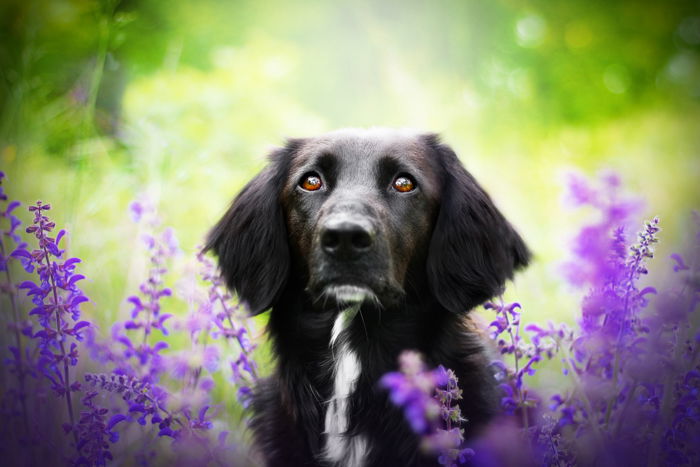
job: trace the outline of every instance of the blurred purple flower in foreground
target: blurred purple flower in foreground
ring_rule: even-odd
[[[461,447],[464,439],[460,424],[468,421],[463,419],[457,402],[462,398],[462,392],[459,388],[457,379],[453,371],[440,366],[432,371],[427,370],[420,354],[414,351],[404,351],[399,357],[399,371],[385,374],[380,381],[381,386],[388,389],[391,401],[396,405],[403,408],[407,420],[413,431],[421,436],[423,450],[437,454],[439,464],[450,467],[462,464],[474,453],[471,449]]]
[[[497,317],[490,323],[489,331],[501,354],[512,359],[513,370],[503,362],[493,362],[496,373],[501,382],[503,415],[491,424],[479,438],[470,442],[473,452],[469,459],[470,465],[487,466],[555,465],[559,466],[672,465],[700,465],[700,317],[697,310],[700,303],[700,217],[696,212],[695,241],[686,254],[671,254],[673,272],[659,290],[644,283],[660,230],[658,217],[645,223],[635,242],[628,240],[632,214],[639,208],[639,202],[621,197],[619,177],[607,173],[599,189],[581,176],[572,177],[570,198],[577,204],[592,206],[601,215],[596,222],[582,228],[573,247],[574,259],[564,266],[569,283],[585,290],[578,329],[551,323],[544,326],[533,323],[521,328],[522,317],[519,303],[489,303],[484,307],[495,311]],[[435,425],[434,408],[428,400],[429,389],[421,391],[416,388],[431,386],[399,373],[385,375],[384,383],[392,392],[392,401],[404,408],[408,420],[419,434]],[[564,374],[570,379],[571,389],[553,396],[550,407],[543,407],[539,398],[525,383],[525,377],[534,375],[540,362],[558,355],[562,358]],[[419,367],[408,374],[423,374],[426,369]],[[427,381],[434,384],[434,376],[428,376]]]
[[[672,255],[674,275],[670,277],[671,287],[658,294],[656,288],[640,283],[648,273],[647,262],[653,258],[660,222],[656,217],[645,224],[634,244],[627,239],[631,216],[640,204],[620,196],[617,176],[609,175],[602,178],[602,188],[597,188],[581,177],[572,177],[571,197],[576,203],[592,206],[601,214],[597,222],[581,229],[573,248],[575,259],[564,266],[571,285],[588,288],[581,306],[580,328],[575,332],[563,326],[529,324],[524,329],[530,333],[533,347],[523,344],[517,332],[507,331],[521,320],[515,305],[486,306],[496,309],[498,317],[491,325],[501,353],[513,353],[515,357],[514,384],[505,388],[504,409],[509,414],[524,406],[538,406],[536,399],[528,405],[520,375],[534,371],[534,365],[541,360],[543,339],[550,339],[544,349],[549,359],[558,352],[563,353],[564,373],[570,377],[573,388],[565,394],[554,394],[549,412],[542,407],[531,415],[536,416],[535,425],[528,428],[527,411],[523,411],[525,432],[510,449],[530,452],[538,465],[695,465],[699,463],[700,429],[700,370],[697,305],[700,301],[700,283],[697,279],[700,256],[700,240],[698,236],[689,256]],[[475,464],[484,465],[480,451],[501,452],[496,457],[501,465],[519,465],[520,461],[508,459],[508,448],[488,435],[475,444]],[[521,428],[507,422],[499,428],[502,434]],[[518,367],[518,357],[528,358],[525,365]],[[510,340],[497,337],[502,333],[510,336]]]

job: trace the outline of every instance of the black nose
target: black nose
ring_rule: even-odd
[[[357,223],[349,221],[345,221],[337,223],[333,223],[325,227],[321,233],[320,241],[323,251],[332,256],[343,258],[355,258],[365,253],[371,248],[373,240],[371,232],[365,227]]]

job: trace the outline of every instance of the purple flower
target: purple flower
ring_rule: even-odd
[[[147,277],[139,287],[139,294],[130,296],[126,299],[131,305],[130,319],[112,327],[112,339],[122,347],[118,350],[113,349],[108,345],[101,344],[95,335],[91,335],[89,341],[90,349],[98,360],[115,364],[117,373],[145,379],[150,382],[157,382],[160,374],[166,370],[167,364],[166,359],[159,353],[168,346],[164,341],[148,342],[156,329],[165,337],[170,333],[166,326],[172,317],[171,313],[162,313],[162,299],[172,296],[172,290],[164,285],[164,277],[168,270],[169,262],[178,252],[173,232],[169,229],[156,233],[152,232],[143,236],[149,256],[149,267]],[[158,229],[159,223],[153,206],[146,202],[134,202],[129,208],[137,221],[143,221],[150,230]]]
[[[173,448],[182,454],[189,449],[202,454],[201,460],[218,454],[222,449],[214,445],[207,432],[213,428],[210,391],[214,388],[214,373],[219,371],[222,352],[216,339],[222,336],[236,340],[244,338],[244,328],[227,326],[227,322],[234,323],[227,292],[217,289],[223,282],[211,271],[206,272],[206,277],[213,286],[203,294],[191,282],[177,288],[178,296],[190,304],[190,313],[183,319],[172,319],[172,329],[175,333],[184,332],[192,346],[190,350],[164,354],[169,344],[163,340],[153,342],[156,329],[166,338],[172,330],[165,327],[172,315],[161,308],[165,298],[173,295],[171,289],[164,286],[164,277],[173,256],[179,252],[173,231],[169,229],[160,230],[154,209],[145,203],[131,207],[149,231],[143,236],[150,259],[149,276],[139,287],[139,294],[131,296],[127,300],[131,307],[129,319],[113,326],[111,337],[116,346],[101,343],[97,336],[92,336],[91,347],[102,363],[113,365],[113,374],[86,375],[86,379],[95,388],[121,397],[127,406],[124,412],[130,425],[142,430],[154,430],[155,436],[173,438]],[[241,359],[241,368],[254,375],[254,363]],[[151,448],[145,444],[142,449],[144,458],[148,458]],[[162,381],[166,373],[172,379]],[[172,401],[172,408],[167,407],[168,401]]]
[[[467,421],[462,418],[459,406],[455,405],[462,397],[457,378],[453,371],[440,366],[431,372],[427,370],[420,354],[413,351],[404,351],[399,357],[399,371],[385,374],[380,381],[380,385],[388,390],[390,400],[396,405],[403,408],[405,417],[412,430],[421,436],[421,445],[424,450],[435,453],[440,464],[452,467],[464,462],[473,455],[473,450],[461,447],[464,441],[463,432],[459,425]]]
[[[231,373],[232,382],[240,388],[237,392],[239,401],[245,408],[250,404],[252,392],[250,387],[257,382],[257,365],[252,356],[256,347],[249,338],[249,333],[239,307],[231,304],[232,298],[213,262],[209,259],[199,250],[197,257],[201,278],[207,285],[206,298],[198,309],[199,316],[205,313],[208,326],[215,326],[211,331],[213,337],[222,336],[227,343],[235,343],[238,351],[238,356],[230,361],[229,366]],[[214,348],[210,348],[208,356],[205,352],[205,361],[212,365],[218,366],[219,356],[214,354]],[[194,320],[194,325],[190,323],[190,328],[199,330],[201,326],[199,320]]]
[[[102,420],[107,410],[96,406],[90,393],[81,399],[83,408],[76,422],[76,410],[80,410],[74,403],[73,394],[81,390],[81,384],[74,378],[79,356],[79,345],[92,325],[89,321],[81,320],[80,305],[88,300],[77,284],[86,277],[76,272],[80,258],[68,257],[60,245],[66,231],[60,230],[54,238],[55,223],[47,216],[50,206],[39,201],[28,209],[34,216],[33,223],[24,230],[36,239],[36,248],[30,249],[28,244],[20,242],[10,257],[20,260],[25,271],[37,275],[36,280],[24,280],[15,289],[24,291],[32,303],[28,314],[33,322],[16,320],[15,327],[18,345],[11,347],[13,373],[18,377],[20,401],[25,416],[29,414],[29,407],[31,403],[31,420],[25,424],[25,440],[49,439],[53,428],[50,423],[51,418],[45,407],[34,400],[39,394],[43,399],[49,396],[48,387],[54,395],[65,400],[65,407],[60,413],[67,413],[67,420],[61,424],[62,432],[72,435],[72,462],[77,464],[104,465],[112,456],[102,439],[109,434]],[[10,215],[10,239],[17,240],[13,234],[20,221]],[[32,376],[32,393],[27,392],[25,375]],[[13,293],[11,301],[18,315]],[[5,273],[11,285],[9,268]],[[59,449],[55,455],[64,454]],[[17,203],[12,203],[13,210]]]
[[[399,371],[385,374],[380,381],[380,385],[389,390],[389,397],[394,404],[403,408],[407,420],[413,431],[419,434],[426,434],[434,430],[437,421],[440,414],[440,408],[437,401],[431,398],[436,385],[437,374],[427,371],[421,357],[417,352],[405,351],[399,356]]]
[[[512,356],[514,369],[510,369],[501,361],[492,362],[492,366],[496,371],[502,393],[501,400],[501,407],[506,415],[517,415],[522,421],[523,426],[527,428],[531,425],[535,411],[539,406],[539,401],[532,390],[528,390],[524,384],[524,376],[533,376],[536,372],[535,364],[544,359],[552,359],[558,352],[562,344],[571,341],[572,333],[565,324],[556,326],[551,322],[545,327],[532,324],[525,326],[524,330],[530,334],[528,342],[527,335],[521,334],[521,305],[517,303],[505,304],[502,300],[498,303],[492,302],[483,305],[488,310],[493,310],[496,314],[496,318],[489,326],[491,339],[493,339],[503,356]]]
[[[109,461],[113,460],[108,441],[115,444],[119,439],[119,435],[114,429],[117,424],[126,419],[124,414],[116,414],[106,420],[109,410],[95,405],[94,399],[99,394],[91,390],[82,399],[84,409],[81,413],[80,418],[75,429],[79,439],[77,447],[81,454],[75,461],[75,465],[87,465],[104,466]]]
[[[37,320],[40,329],[31,336],[37,341],[39,355],[38,366],[41,373],[46,377],[55,393],[60,397],[65,397],[71,428],[75,426],[71,393],[80,390],[80,384],[71,382],[71,368],[77,365],[78,355],[77,342],[83,340],[83,334],[90,325],[88,321],[80,321],[80,305],[88,300],[76,284],[85,277],[75,272],[76,265],[81,261],[77,258],[64,259],[65,253],[59,246],[65,231],[59,231],[55,238],[50,236],[56,225],[45,215],[51,206],[38,201],[35,205],[28,208],[34,215],[33,224],[26,228],[26,232],[32,234],[37,240],[38,248],[30,251],[25,246],[21,246],[13,252],[13,256],[26,258],[32,262],[38,276],[38,281],[24,281],[17,287],[21,290],[25,290],[35,307],[28,313]],[[76,446],[78,442],[76,431],[73,430]]]
[[[697,448],[700,437],[700,426],[694,418],[695,406],[684,401],[697,401],[697,389],[684,384],[685,376],[699,368],[697,345],[692,338],[694,330],[688,319],[696,308],[699,286],[686,281],[681,288],[673,287],[658,294],[655,287],[640,285],[648,273],[647,262],[653,258],[660,222],[656,217],[645,224],[635,243],[628,241],[626,233],[634,204],[620,199],[617,194],[619,180],[607,180],[599,192],[584,191],[577,199],[601,211],[601,221],[582,229],[574,247],[576,259],[566,267],[572,285],[588,287],[588,292],[582,301],[580,331],[564,349],[569,356],[564,359],[576,388],[567,396],[555,395],[552,407],[560,415],[553,436],[575,432],[577,437],[568,442],[568,455],[583,462],[596,456],[598,462],[660,464],[697,463],[700,459]],[[690,277],[695,273],[688,264],[697,264],[696,260],[686,262],[681,254],[673,254],[673,273]],[[538,338],[544,333],[540,326],[527,326]],[[582,183],[576,182],[576,189],[580,195]],[[700,248],[696,245],[693,250],[696,259]],[[564,438],[557,449],[564,449]],[[693,396],[684,398],[685,391]]]

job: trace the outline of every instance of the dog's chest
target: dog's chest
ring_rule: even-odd
[[[328,461],[350,467],[360,467],[364,465],[367,443],[366,438],[360,434],[350,436],[346,434],[349,426],[350,408],[350,398],[356,387],[361,371],[361,364],[356,354],[350,347],[343,335],[358,310],[351,308],[340,313],[336,319],[333,327],[330,345],[333,360],[334,382],[332,395],[326,406],[325,423],[325,439],[324,456]]]

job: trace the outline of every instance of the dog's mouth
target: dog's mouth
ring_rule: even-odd
[[[380,308],[386,308],[398,302],[404,295],[403,289],[389,280],[372,281],[368,282],[353,280],[343,280],[334,280],[311,283],[307,289],[313,300],[323,308],[329,307],[334,308],[341,308],[355,305],[368,304]]]
[[[332,300],[340,306],[346,306],[360,304],[366,301],[378,304],[380,303],[379,299],[372,289],[363,285],[355,285],[347,284],[339,285],[333,284],[325,287],[322,293],[326,297]]]

